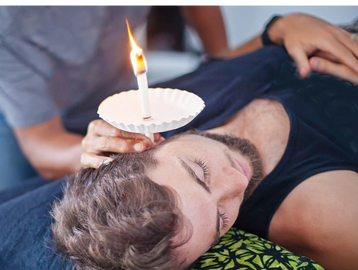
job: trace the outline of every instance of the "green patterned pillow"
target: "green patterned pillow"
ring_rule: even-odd
[[[322,267],[313,261],[305,257],[293,253],[271,242],[252,234],[233,228],[231,228],[221,239],[219,243],[199,258],[193,269],[194,270],[211,269],[209,270],[228,269],[280,269],[285,269],[306,270],[310,269],[325,270]]]

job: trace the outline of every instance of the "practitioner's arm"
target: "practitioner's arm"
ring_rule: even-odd
[[[304,14],[289,14],[278,19],[269,26],[268,33],[269,37],[276,45],[284,45],[288,52],[295,62],[302,78],[304,78],[313,70],[331,74],[350,81],[357,84],[358,72],[358,49],[357,42],[350,39],[351,34],[340,28],[315,17]],[[256,50],[262,47],[261,35],[257,36],[252,39],[233,49],[228,49],[227,37],[220,7],[214,6],[183,6],[182,11],[186,19],[193,27],[197,32],[202,41],[206,53],[213,57],[230,58],[245,54]]]
[[[327,60],[336,62],[345,66],[350,69],[358,76],[358,49],[357,42],[350,39],[351,34],[339,27],[335,26],[313,16],[302,14],[290,14],[275,21],[268,30],[269,38],[276,44],[285,46],[288,52],[295,62],[302,78],[306,77],[312,69],[309,59],[312,56],[318,54]]]
[[[238,56],[255,50],[262,47],[261,37],[258,36],[234,49],[229,49],[228,44],[225,25],[220,7],[216,6],[182,6],[181,9],[185,19],[196,31],[200,38],[205,51],[209,56],[219,58],[224,58],[226,59]]]
[[[15,128],[14,131],[23,152],[33,166],[42,177],[48,180],[53,180],[61,178],[78,170],[81,166],[92,167],[96,168],[104,162],[113,160],[108,156],[108,152],[115,153],[141,151],[154,145],[149,138],[141,134],[122,131],[101,120],[92,121],[89,126],[87,135],[84,137],[80,135],[66,131],[59,117],[55,117],[50,120],[40,124],[24,128]],[[163,140],[159,134],[155,134],[155,138],[156,142]]]
[[[25,128],[14,128],[14,132],[24,154],[28,159],[32,165],[43,178],[50,180],[58,179],[76,171],[80,166],[80,158],[82,151],[81,143],[83,136],[66,131],[61,121],[60,117],[57,116],[43,123]]]
[[[358,79],[358,41],[350,39],[351,34],[340,28],[315,17],[303,14],[291,14],[280,18],[270,25],[268,32],[269,37],[276,45],[284,45],[288,52],[295,62],[302,78],[306,77],[312,70],[323,72],[334,75],[350,81],[357,84]],[[263,46],[261,36],[257,36],[234,49],[228,51],[224,57],[229,58],[237,56],[257,50]]]
[[[227,37],[224,23],[220,7],[216,6],[182,6],[181,10],[185,19],[196,31],[202,42],[202,44],[206,53],[213,57],[222,57],[227,53],[228,49]]]

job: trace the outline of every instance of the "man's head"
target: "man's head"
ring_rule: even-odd
[[[250,178],[261,179],[260,161],[254,147],[245,140],[224,136],[205,133],[186,133],[167,140],[157,146],[142,153],[121,154],[109,165],[101,166],[98,170],[90,169],[83,170],[75,177],[69,180],[63,200],[55,205],[53,213],[56,223],[52,225],[56,244],[60,251],[72,258],[78,268],[92,267],[96,269],[175,269],[184,268],[190,265],[225,233],[234,223],[244,196]]]

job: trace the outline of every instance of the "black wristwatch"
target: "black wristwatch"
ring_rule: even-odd
[[[264,31],[263,32],[261,36],[262,42],[264,46],[275,45],[277,45],[269,38],[268,34],[268,30],[271,25],[278,19],[282,17],[283,16],[274,15],[276,16],[273,16],[271,20],[270,20],[266,26]]]

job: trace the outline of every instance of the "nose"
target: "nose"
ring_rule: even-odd
[[[221,201],[226,200],[230,200],[235,198],[240,197],[244,194],[244,192],[248,185],[248,180],[246,176],[235,168],[233,167],[224,167],[219,182],[220,189]]]

